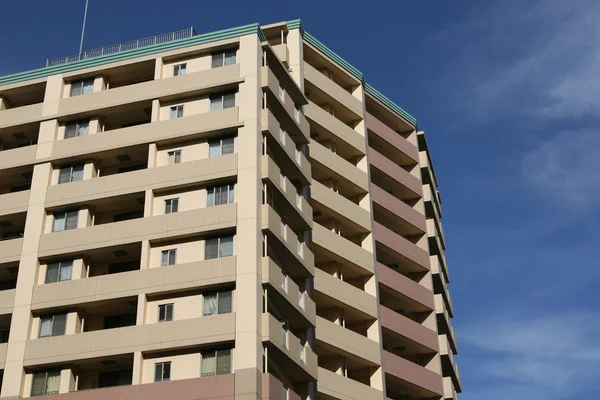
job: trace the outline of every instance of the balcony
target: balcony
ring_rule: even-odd
[[[380,306],[380,311],[381,325],[395,335],[398,335],[423,347],[423,353],[434,353],[438,351],[437,334],[435,331],[424,326],[419,323],[412,320],[403,315],[396,312],[384,306]]]
[[[389,228],[404,235],[421,235],[426,232],[426,222],[424,216],[419,212],[407,204],[375,184],[371,184],[371,189],[374,213],[375,219],[384,224]]]
[[[453,351],[450,344],[450,340],[447,335],[443,334],[438,336],[443,375],[446,376],[450,376],[452,380],[454,388],[460,393],[462,392],[461,387],[461,382],[460,375],[457,364],[455,360]]]
[[[234,177],[237,173],[237,153],[218,157],[203,159],[165,166],[111,175],[58,185],[48,187],[46,198],[46,207],[54,207],[69,204],[88,202],[92,200],[106,199],[117,196],[127,195],[146,190],[162,189],[194,183],[205,182],[228,177]]]
[[[43,101],[39,103],[33,104],[2,110],[0,110],[0,129],[19,125],[23,125],[40,121],[42,118]]]
[[[296,118],[295,103],[287,91],[283,91],[283,100],[279,97],[280,85],[279,81],[271,69],[267,66],[263,66],[261,72],[261,79],[262,87],[267,96],[267,108],[272,111],[285,131],[290,133],[291,137],[298,143],[307,143],[309,139],[309,125],[302,113],[298,113],[298,119]]]
[[[281,206],[281,211],[285,213],[286,221],[300,230],[306,230],[312,228],[312,208],[303,196],[298,196],[296,188],[288,178],[283,176],[280,169],[268,155],[262,155],[262,178],[271,181],[272,187],[276,188],[277,192],[275,201]]]
[[[451,377],[443,377],[443,378],[444,400],[459,400],[458,395]]]
[[[276,243],[268,242],[270,247],[279,253],[279,255],[285,257],[282,262],[290,262],[290,269],[294,271],[294,266],[302,268],[296,272],[300,276],[309,277],[314,276],[314,255],[308,248],[305,243],[300,242],[296,233],[288,225],[283,225],[283,232],[281,218],[270,205],[266,204],[262,206],[262,229],[270,232],[269,238],[276,238]]]
[[[271,292],[275,299],[274,301],[282,311],[286,317],[293,325],[306,328],[313,327],[316,325],[316,308],[314,300],[309,297],[306,292],[300,292],[299,287],[290,276],[283,276],[281,268],[276,264],[274,260],[268,257],[263,257],[262,262],[262,281],[263,285],[268,285],[273,291]],[[285,279],[285,289],[283,288],[282,279]]]
[[[347,90],[343,88],[334,81],[308,63],[304,62],[304,79],[309,82],[311,87],[315,87],[311,91],[317,89],[323,92],[323,96],[328,95],[326,96],[330,97],[329,101],[339,107],[344,107],[357,119],[362,119],[363,115],[363,106],[362,102]]]
[[[311,135],[317,142],[330,141],[336,143],[336,149],[340,155],[347,159],[366,156],[366,142],[365,137],[348,125],[339,120],[325,110],[314,103],[310,102],[305,108],[306,117],[311,121]]]
[[[274,376],[270,373],[262,373],[262,393],[261,400],[301,400],[300,396],[290,389],[288,387],[286,397],[283,396],[284,391],[284,387],[281,381]]]
[[[423,200],[424,200],[428,218],[436,218],[439,222],[442,218],[441,207],[441,201],[439,196],[439,192],[431,187],[431,185],[425,184],[423,187]]]
[[[395,395],[408,395],[418,398],[438,398],[443,395],[442,379],[440,375],[436,373],[384,350],[383,353],[383,364],[386,375],[386,382],[388,397],[392,393]]]
[[[380,344],[371,339],[352,331],[321,317],[317,317],[316,341],[315,346],[318,350],[319,356],[340,355],[348,359],[346,362],[354,365],[360,365],[360,368],[376,368],[381,365],[380,350]]]
[[[441,294],[435,294],[434,297],[435,306],[435,310],[437,315],[438,331],[440,335],[446,335],[451,348],[453,353],[458,354],[456,338],[453,327],[451,323],[451,318],[447,309],[445,303]]]
[[[325,272],[320,269],[316,269],[314,281],[314,292],[313,297],[320,308],[328,305],[346,310],[346,312],[350,312],[349,308],[362,315],[360,319],[377,319],[377,299],[372,295],[352,285]]]
[[[419,164],[419,152],[417,147],[406,139],[404,134],[398,132],[392,129],[370,113],[366,112],[365,118],[368,131],[369,131],[369,144],[378,149],[384,149],[388,152],[387,157],[395,161],[400,165]]]
[[[374,262],[372,253],[347,239],[326,228],[316,222],[313,226],[313,232],[312,245],[315,249],[315,253],[318,253],[317,260],[318,264],[334,261],[339,262],[359,275],[366,276],[374,273]]]
[[[15,297],[16,289],[11,289],[5,290],[0,291],[0,315],[7,315],[12,313],[13,309],[14,301]]]
[[[313,164],[313,179],[321,182],[332,178],[339,182],[339,192],[346,197],[351,197],[368,193],[368,174],[317,142],[311,139],[310,150],[310,157]]]
[[[328,370],[324,368],[319,367],[318,372],[318,381],[317,392],[329,398],[344,400],[383,400],[384,397],[381,391],[359,382]]]
[[[301,358],[301,341],[289,331],[287,331],[286,339],[287,343],[284,343],[282,327],[281,322],[272,315],[268,313],[262,313],[262,341],[270,344],[269,358],[273,357],[276,362],[281,365],[286,365],[286,370],[296,381],[307,382],[317,380],[317,357],[313,351],[308,346],[304,346],[304,362]],[[286,362],[291,359],[292,363]]]
[[[285,131],[280,130],[280,125],[271,111],[264,108],[261,112],[261,122],[262,130],[270,135],[271,140],[266,141],[269,148],[273,153],[277,160],[277,164],[282,166],[286,171],[287,175],[300,181],[305,185],[310,184],[311,178],[311,167],[305,155],[296,149],[295,143]]]
[[[23,244],[23,238],[17,238],[9,240],[0,240],[0,264],[5,263],[14,262],[18,262],[21,257],[21,251]]]
[[[440,268],[440,264],[438,256],[430,256],[431,269],[432,273],[433,281],[434,292],[437,294],[441,294],[445,303],[445,306],[451,318],[454,316],[453,311],[453,305],[451,296],[447,286],[447,281],[445,278],[445,273]]]
[[[377,249],[378,259],[388,265],[400,262],[402,269],[412,272],[424,272],[429,270],[429,255],[427,251],[385,227],[377,222],[374,222],[374,231]],[[393,262],[386,262],[386,258]]]
[[[66,253],[79,252],[99,248],[104,248],[160,238],[167,238],[206,232],[234,227],[236,223],[236,204],[224,205],[138,219],[120,222],[106,223],[106,224],[45,234],[40,238],[39,257],[46,257]]]
[[[343,232],[347,232],[352,235],[361,234],[368,234],[371,229],[371,218],[368,211],[317,181],[313,181],[311,187],[311,202],[315,211],[313,215],[314,220],[334,218],[344,225],[339,229]],[[315,214],[319,212],[319,217]]]
[[[180,118],[154,122],[149,124],[131,126],[79,137],[56,141],[53,145],[51,159],[59,159],[73,157],[81,155],[92,154],[103,151],[126,148],[132,146],[152,143],[175,139],[181,139],[202,134],[226,131],[243,125],[239,120],[237,107],[188,116]]]
[[[377,170],[371,173],[377,172],[382,180],[392,180],[402,186],[403,197],[407,199],[414,199],[422,196],[422,184],[420,180],[394,162],[372,148],[369,148],[369,164]]]
[[[424,310],[434,310],[433,296],[433,292],[422,285],[418,283],[385,265],[378,263],[377,268],[377,276],[380,285],[386,288],[397,296],[403,297],[419,305],[417,309]]]
[[[231,282],[235,282],[236,266],[236,257],[225,257],[217,259],[180,264],[175,266],[144,269],[135,271],[78,279],[50,284],[46,284],[34,286],[32,297],[32,310],[39,310],[127,297],[143,294],[151,294],[164,293]]]
[[[22,213],[26,212],[29,204],[30,190],[23,190],[23,191],[4,194],[0,194],[0,219],[7,215],[12,214]]]
[[[196,346],[231,341],[235,339],[235,314],[224,314],[213,316],[188,319],[157,324],[142,325],[111,329],[32,340],[26,342],[24,358],[24,365],[28,367],[36,365],[67,362],[98,357],[106,357],[137,352],[155,351],[168,348]]]
[[[438,228],[438,224],[432,219],[426,219],[427,228],[427,232],[429,240],[429,244],[432,254],[441,254],[445,249],[445,245],[443,233]]]
[[[229,88],[243,81],[239,74],[239,63],[228,66],[162,79],[133,84],[74,97],[63,98],[59,103],[57,116],[84,115],[89,112],[113,108],[129,104],[167,97],[176,94],[181,95],[185,94],[194,95],[205,94],[218,88]]]

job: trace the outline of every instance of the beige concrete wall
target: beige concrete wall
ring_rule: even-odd
[[[163,194],[156,194],[154,198],[153,211],[152,215],[161,215],[165,214],[165,201],[169,199],[178,199],[178,212],[182,212],[206,207],[207,197],[207,190],[203,188],[201,189],[197,189],[179,190],[175,192],[170,192]]]
[[[184,354],[159,357],[145,357],[142,364],[142,375],[141,384],[154,382],[154,369],[156,363],[165,362],[171,362],[170,379],[172,381],[186,379],[197,378],[201,376],[201,352],[194,352]]]
[[[203,296],[199,294],[193,295],[185,295],[156,300],[148,300],[146,307],[146,316],[145,323],[150,324],[157,323],[159,306],[166,304],[173,304],[173,321],[202,317],[203,313]]]
[[[174,60],[164,62],[162,70],[162,78],[166,78],[173,77],[173,66],[180,64],[186,64],[186,73],[190,73],[202,71],[211,69],[211,63],[212,59],[211,54],[204,54],[198,55],[178,58]]]
[[[179,241],[169,244],[151,245],[150,252],[150,257],[148,265],[151,268],[156,268],[161,266],[161,252],[164,250],[169,250],[173,249],[176,250],[176,264],[180,264],[191,263],[204,260],[204,239],[191,238],[187,240]]]

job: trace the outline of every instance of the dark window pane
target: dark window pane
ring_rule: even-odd
[[[226,138],[222,140],[222,153],[223,155],[227,154],[231,154],[234,153],[234,138]]]
[[[232,311],[232,293],[231,291],[228,291],[224,292],[220,292],[218,296],[218,313],[220,314],[224,314],[231,313]]]
[[[214,53],[212,56],[212,62],[211,67],[213,68],[217,68],[223,66],[224,58],[224,54],[222,53]]]
[[[46,278],[45,283],[53,283],[58,281],[59,273],[59,263],[52,263],[47,266]]]
[[[53,329],[52,332],[52,336],[61,336],[65,334],[66,326],[67,315],[65,314],[54,315]]]
[[[214,238],[212,239],[207,239],[205,242],[205,259],[211,259],[218,258],[218,238]]]

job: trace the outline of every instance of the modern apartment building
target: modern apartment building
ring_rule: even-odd
[[[0,78],[0,399],[44,396],[48,399],[312,400],[457,399],[462,387],[455,359],[456,340],[450,319],[453,315],[437,182],[426,140],[415,119],[370,85],[363,74],[309,34],[298,20],[262,26],[255,24],[197,36],[193,29],[94,50],[77,56],[47,61],[46,67]]]

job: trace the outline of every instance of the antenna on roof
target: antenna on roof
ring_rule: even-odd
[[[88,5],[88,0],[86,0],[86,2],[84,14],[83,24],[80,42],[79,52],[78,55],[78,59],[81,60],[82,50],[82,48],[84,37],[85,28],[87,15]]]

